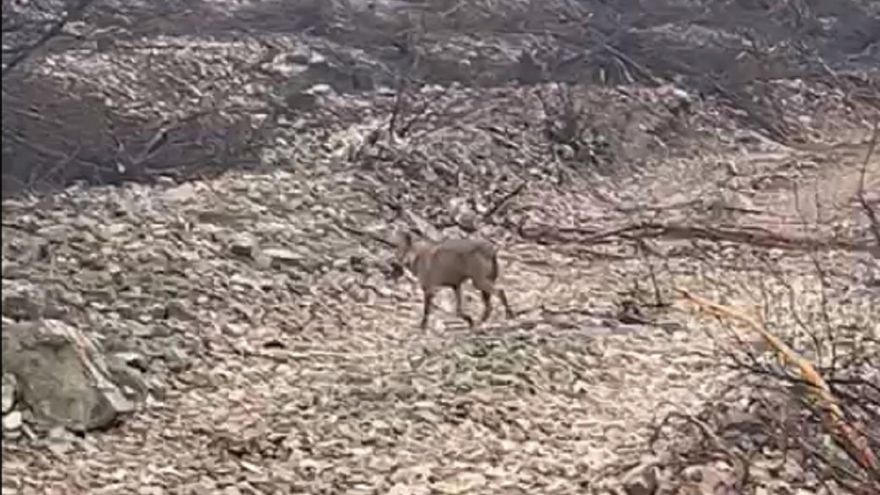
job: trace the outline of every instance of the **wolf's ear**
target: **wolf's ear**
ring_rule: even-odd
[[[400,230],[395,233],[394,238],[394,242],[397,247],[403,249],[408,249],[412,245],[413,241],[412,235],[409,231],[405,230]]]

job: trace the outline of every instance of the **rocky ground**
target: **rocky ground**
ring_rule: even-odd
[[[355,93],[324,87],[308,92],[309,109],[282,118],[256,170],[236,170],[188,181],[170,174],[151,182],[96,187],[80,184],[52,193],[3,200],[3,493],[324,493],[328,494],[583,493],[850,493],[770,447],[754,454],[746,486],[729,459],[699,457],[700,435],[659,427],[669,417],[701,418],[720,404],[747,409],[754,388],[721,352],[737,340],[728,327],[696,315],[677,298],[676,287],[747,310],[759,309],[775,331],[820,365],[828,357],[811,351],[809,328],[827,325],[854,355],[869,356],[861,372],[868,381],[877,376],[880,269],[869,220],[856,197],[880,208],[880,158],[868,159],[872,106],[825,80],[784,78],[762,83],[761,96],[787,110],[773,128],[798,137],[784,142],[727,100],[676,83],[560,86],[550,83],[493,85],[426,84],[407,91],[382,85]],[[474,232],[501,245],[502,279],[517,317],[508,321],[500,311],[475,331],[453,315],[451,293],[441,296],[428,331],[417,329],[422,297],[414,280],[390,278],[388,235],[404,225],[439,237]],[[59,344],[37,357],[86,377],[112,377],[120,396],[76,416],[96,427],[47,425],[23,399],[41,386],[6,373],[9,343],[25,353],[30,332],[77,340],[98,365],[83,372]],[[52,59],[66,70],[59,80],[119,86],[119,106],[150,85],[134,59],[74,52]],[[320,65],[326,53],[364,57],[363,53],[322,44],[274,58],[231,41],[171,59],[182,61],[229,57],[241,51],[270,63],[272,70]],[[755,437],[739,415],[719,422],[724,441]],[[171,112],[188,99],[170,90],[150,112]],[[578,135],[561,136],[574,107]],[[192,100],[222,89],[193,85]],[[465,306],[475,315],[481,302],[469,291]],[[202,82],[221,77],[191,64]],[[408,131],[389,136],[391,116]],[[738,345],[763,350],[759,341],[748,336]],[[688,470],[671,466],[686,456]]]
[[[4,487],[17,493],[216,493],[581,493],[628,481],[620,475],[606,479],[606,469],[642,458],[655,421],[669,411],[695,412],[721,388],[730,374],[711,354],[715,338],[680,310],[650,316],[651,324],[621,323],[620,302],[645,289],[645,261],[620,246],[545,245],[513,239],[488,225],[480,233],[503,240],[503,280],[519,316],[509,322],[497,313],[480,332],[472,332],[453,317],[448,297],[426,334],[416,328],[421,303],[412,281],[391,282],[381,268],[390,251],[369,239],[353,235],[339,226],[384,232],[378,208],[358,187],[358,169],[330,161],[265,173],[229,173],[214,180],[67,191],[54,196],[4,202],[4,297],[13,292],[57,306],[40,309],[97,335],[106,349],[142,366],[148,377],[168,377],[151,384],[150,400],[121,426],[80,438],[56,432],[61,438],[4,443]],[[792,189],[771,180],[813,186],[826,203],[846,212],[866,144],[855,142],[813,152],[763,143],[764,150],[673,161],[614,189],[619,196],[664,197],[664,205],[701,200],[704,177],[685,183],[692,166],[749,186],[748,205],[730,206],[734,221],[800,232]],[[515,202],[525,217],[604,230],[616,226],[620,215],[590,195],[537,182]],[[673,261],[676,282],[700,290],[723,291],[709,282],[723,276],[729,285],[748,282],[751,275],[682,258]],[[871,260],[851,253],[853,275],[865,281],[880,276]],[[876,292],[853,289],[867,321],[877,321]],[[804,268],[807,258],[785,255],[785,263]],[[750,252],[731,245],[721,259]],[[868,184],[880,184],[873,166]],[[466,304],[475,312],[477,299],[470,296]],[[696,207],[693,216],[712,210]]]

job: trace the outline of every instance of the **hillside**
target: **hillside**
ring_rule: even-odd
[[[874,151],[880,94],[880,13],[872,2],[791,1],[511,2],[85,2],[66,19],[57,3],[4,2],[3,299],[3,490],[12,493],[391,493],[395,494],[472,493],[871,493],[880,477],[870,454],[880,452],[880,328],[880,151]],[[510,321],[500,311],[475,331],[454,316],[452,294],[442,293],[429,330],[417,329],[422,299],[414,279],[392,277],[390,234],[397,228],[412,228],[432,238],[479,234],[501,246],[502,281],[518,315]],[[696,311],[684,293],[754,315],[825,376],[861,443],[854,452],[823,423],[823,411],[755,333]],[[92,402],[62,395],[47,400],[94,405],[61,429],[30,399],[51,388],[36,369],[74,369],[92,358],[124,398]],[[46,348],[32,367],[12,353]],[[475,315],[480,299],[468,286],[465,306]],[[41,18],[58,31],[40,41]],[[55,376],[87,391],[101,387]],[[33,345],[29,334],[54,335]]]

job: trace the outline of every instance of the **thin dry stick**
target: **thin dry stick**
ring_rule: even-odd
[[[871,138],[864,162],[861,168],[858,195],[859,201],[867,216],[879,250],[880,248],[880,219],[875,211],[868,201],[865,194],[865,183],[868,166],[872,155],[878,143],[878,135],[880,135],[880,118],[874,124]]]
[[[509,202],[513,197],[517,195],[524,190],[528,182],[523,181],[514,189],[510,192],[506,194],[490,208],[487,211],[483,216],[483,220],[487,220],[493,216],[501,207]]]
[[[803,380],[812,386],[810,389],[818,400],[825,413],[824,418],[826,426],[840,446],[863,468],[876,478],[880,478],[880,467],[876,456],[870,448],[866,439],[857,430],[847,423],[842,409],[823,378],[809,361],[799,355],[780,339],[771,333],[760,323],[753,318],[729,307],[693,295],[685,289],[676,288],[684,299],[717,316],[731,318],[741,322],[763,337],[765,341],[777,351],[781,358],[797,367]]]

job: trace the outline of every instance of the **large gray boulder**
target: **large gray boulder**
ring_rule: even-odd
[[[45,319],[36,321],[17,323],[4,321],[2,332],[2,373],[14,375],[17,383],[17,394],[20,400],[32,410],[36,421],[50,425],[62,425],[74,431],[84,431],[108,426],[121,414],[131,412],[136,404],[124,394],[121,387],[129,384],[117,384],[121,379],[94,342],[75,327],[58,320]]]

